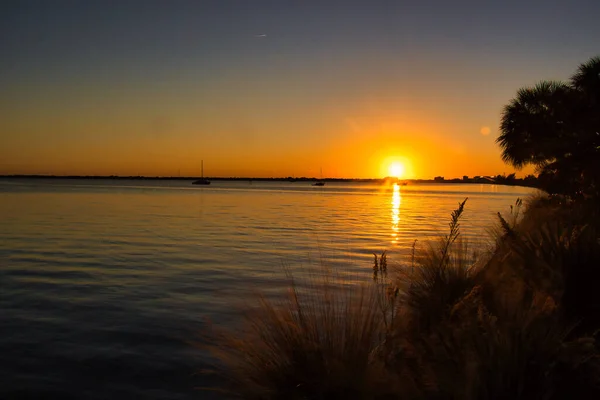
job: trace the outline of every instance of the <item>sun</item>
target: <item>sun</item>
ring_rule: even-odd
[[[389,170],[389,176],[397,178],[402,178],[404,174],[405,170],[404,166],[402,163],[398,162],[394,162],[390,165]]]

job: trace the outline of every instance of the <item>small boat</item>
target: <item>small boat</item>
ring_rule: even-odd
[[[192,184],[197,185],[210,185],[211,182],[203,177],[203,159],[201,162],[201,178],[192,182]]]
[[[322,169],[321,167],[320,174],[320,180],[319,180],[316,182],[311,185],[313,186],[325,186],[325,182],[322,181]]]

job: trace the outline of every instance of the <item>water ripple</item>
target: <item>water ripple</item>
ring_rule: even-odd
[[[186,343],[191,339],[199,339],[208,321],[226,325],[239,324],[239,305],[258,290],[274,295],[286,281],[282,271],[283,264],[298,274],[319,266],[321,262],[343,269],[353,281],[368,277],[372,253],[387,250],[393,263],[402,263],[413,242],[437,237],[446,230],[450,213],[463,198],[469,197],[462,227],[465,238],[480,241],[495,214],[532,192],[525,188],[478,185],[417,185],[398,188],[361,184],[331,184],[317,189],[302,183],[216,182],[209,188],[192,188],[188,182],[66,181],[2,181],[0,191],[0,376],[7,378],[0,387],[0,398],[66,398],[89,399],[116,398],[179,399],[216,397],[210,393],[198,394],[193,387],[214,384],[193,373],[207,365],[210,355]]]

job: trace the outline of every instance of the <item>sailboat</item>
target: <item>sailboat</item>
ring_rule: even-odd
[[[203,160],[201,160],[201,178],[197,180],[192,182],[192,184],[197,185],[210,185],[211,182],[203,177]]]
[[[312,184],[312,186],[325,186],[325,182],[322,181],[322,167],[320,170],[320,180]]]

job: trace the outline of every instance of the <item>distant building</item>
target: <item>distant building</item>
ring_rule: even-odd
[[[438,176],[434,178],[434,181],[437,182],[441,182],[445,180],[446,179],[442,176]]]
[[[463,176],[462,180],[464,181],[468,181],[469,179],[470,178],[466,175],[464,176]]]

